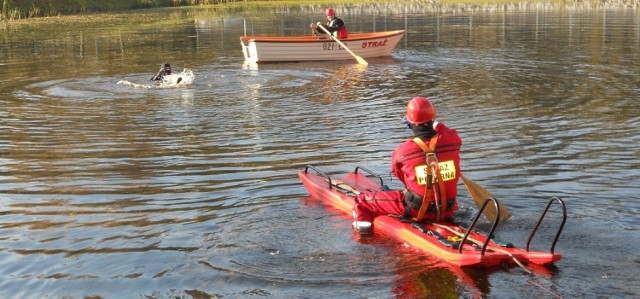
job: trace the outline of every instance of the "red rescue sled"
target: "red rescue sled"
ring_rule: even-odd
[[[373,224],[374,232],[386,234],[455,265],[462,266],[496,266],[504,263],[511,264],[525,264],[546,265],[561,260],[561,255],[553,251],[566,220],[566,208],[561,199],[554,197],[549,202],[528,239],[526,249],[516,248],[510,243],[497,240],[492,236],[499,220],[495,221],[488,235],[473,229],[483,209],[489,203],[495,204],[498,211],[498,202],[490,197],[475,217],[468,230],[457,224],[448,221],[438,222],[424,222],[418,223],[414,221],[404,222],[392,215],[376,217]],[[362,167],[356,167],[354,171],[339,179],[332,179],[309,164],[298,175],[311,196],[350,215],[354,204],[354,198],[357,193],[383,190],[384,183],[381,177]],[[550,206],[554,202],[558,202],[562,206],[563,214],[562,222],[553,242],[550,252],[529,251],[529,244],[539,225]],[[379,182],[372,181],[371,177],[375,177]]]

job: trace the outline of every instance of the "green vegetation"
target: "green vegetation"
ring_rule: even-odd
[[[125,0],[0,0],[2,4],[0,11],[0,21],[40,17],[81,14],[100,12],[113,12],[136,9],[203,5],[230,4],[237,3],[244,6],[249,2],[259,3],[263,5],[321,4],[325,3],[335,5],[361,3],[371,3],[377,1],[367,0],[291,0]],[[538,2],[568,4],[577,3],[590,3],[594,6],[605,7],[617,6],[622,7],[640,7],[640,0],[434,0],[445,4],[468,4],[475,5],[498,4],[529,2]],[[394,3],[433,3],[433,0],[395,0]]]
[[[229,0],[125,0],[127,1],[119,0],[0,0],[2,3],[0,14],[0,20],[10,20],[37,17],[62,15],[97,12],[109,12],[136,9],[165,7],[216,4],[229,2]]]

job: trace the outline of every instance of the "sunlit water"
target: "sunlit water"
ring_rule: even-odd
[[[353,32],[404,28],[407,32],[392,57],[371,59],[365,68],[350,61],[244,65],[238,37],[244,34],[308,34],[307,23],[322,19],[323,6],[266,9],[260,14],[202,9],[168,12],[136,26],[126,22],[66,25],[9,25],[0,32],[0,222],[0,297],[201,298],[271,297],[282,298],[426,297],[565,298],[639,296],[638,259],[640,104],[640,20],[636,10],[561,9],[538,6],[492,10],[462,10],[408,6],[351,6],[339,11]],[[310,163],[332,174],[344,174],[360,164],[382,175],[393,188],[401,185],[389,176],[390,151],[411,133],[400,122],[406,102],[415,95],[430,97],[436,106],[439,120],[458,130],[464,141],[462,155],[465,174],[490,190],[506,204],[515,217],[501,226],[498,235],[522,247],[546,200],[555,195],[565,199],[570,216],[556,249],[564,258],[548,271],[531,276],[521,269],[462,269],[450,266],[387,237],[360,238],[351,231],[349,218],[309,197],[295,173]],[[194,84],[179,88],[137,88],[116,83],[122,79],[145,85],[164,60],[172,63],[174,70],[193,69]],[[544,251],[556,227],[557,213],[550,215],[533,247]],[[461,186],[462,221],[470,219],[477,208]]]

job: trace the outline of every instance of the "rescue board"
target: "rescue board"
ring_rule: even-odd
[[[494,266],[504,264],[518,264],[546,265],[551,264],[561,259],[561,255],[553,252],[555,245],[566,219],[566,209],[563,202],[557,198],[552,198],[562,204],[564,218],[549,252],[533,251],[529,250],[529,244],[539,224],[552,202],[550,201],[544,213],[540,218],[527,243],[526,249],[518,248],[511,243],[492,238],[497,222],[495,222],[489,234],[473,229],[478,217],[483,210],[479,211],[469,229],[465,229],[460,225],[451,221],[429,222],[402,221],[394,215],[376,217],[373,223],[373,232],[389,235],[407,244],[452,264],[460,266]],[[381,177],[362,167],[356,167],[355,170],[338,179],[333,179],[309,164],[304,170],[298,172],[298,176],[311,196],[351,216],[355,196],[359,193],[381,191],[385,185]],[[375,181],[370,177],[376,177]]]

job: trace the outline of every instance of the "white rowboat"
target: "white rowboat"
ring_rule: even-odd
[[[340,60],[354,59],[353,55],[325,34],[317,36],[246,36],[240,38],[245,61],[249,63],[268,62],[303,61]],[[389,56],[404,34],[404,30],[367,33],[350,33],[348,38],[339,40],[348,48],[357,55],[363,58]]]

